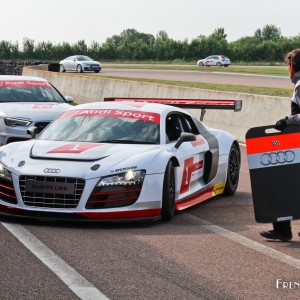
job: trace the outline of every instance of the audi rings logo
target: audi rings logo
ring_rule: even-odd
[[[52,168],[45,168],[44,171],[44,173],[51,173],[54,174],[52,173],[57,174],[61,172],[61,170],[60,169]]]
[[[289,163],[293,162],[295,158],[295,154],[293,151],[289,150],[285,151],[283,151],[268,153],[262,154],[261,159],[261,164],[265,166],[272,165],[280,164]]]

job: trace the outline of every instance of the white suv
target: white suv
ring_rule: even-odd
[[[223,55],[212,55],[205,58],[206,59],[201,59],[197,61],[197,65],[200,66],[213,66],[222,67],[220,66],[228,67],[231,63],[229,58]]]

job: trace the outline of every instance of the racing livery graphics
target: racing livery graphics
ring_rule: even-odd
[[[123,220],[156,219],[171,220],[176,210],[184,209],[220,194],[233,195],[238,187],[240,163],[240,152],[238,144],[234,137],[226,132],[208,128],[191,114],[179,107],[188,105],[199,108],[236,109],[236,101],[228,100],[217,101],[207,100],[193,100],[173,99],[131,99],[109,99],[109,101],[77,105],[64,112],[51,123],[33,140],[13,143],[0,148],[0,213],[22,217],[79,220]]]

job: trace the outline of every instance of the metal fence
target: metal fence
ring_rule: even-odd
[[[0,75],[22,75],[22,70],[24,66],[38,65],[41,64],[48,64],[48,62],[28,61],[20,61],[4,60],[0,60]]]

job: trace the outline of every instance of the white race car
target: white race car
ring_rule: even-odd
[[[126,220],[155,219],[171,220],[175,211],[184,209],[220,194],[233,195],[238,187],[240,163],[240,150],[236,139],[230,134],[223,131],[209,128],[186,111],[175,106],[182,106],[188,108],[219,108],[240,110],[241,101],[221,100],[127,99],[107,98],[105,102],[91,103],[75,106],[60,115],[34,139],[26,141],[13,143],[0,147],[0,212],[3,214],[44,219],[49,218],[60,220]],[[36,127],[30,130],[34,138]]]
[[[0,145],[4,145],[16,141],[27,140],[32,137],[26,132],[30,126],[35,126],[44,127],[60,114],[72,106],[68,104],[74,100],[69,96],[63,97],[59,91],[50,83],[44,79],[35,77],[24,76],[0,75]]]

